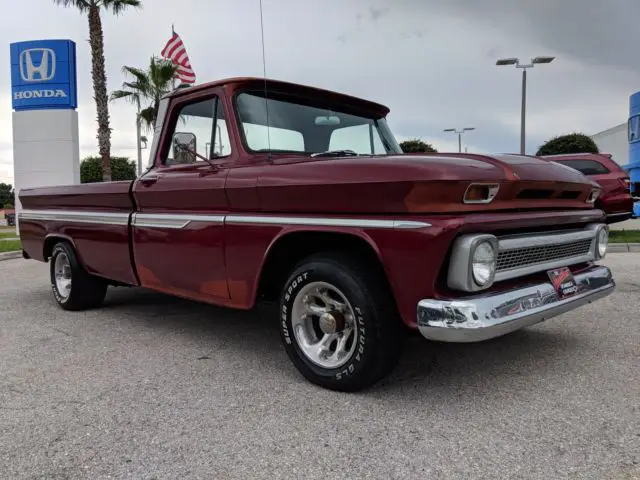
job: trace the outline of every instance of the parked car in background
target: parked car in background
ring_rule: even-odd
[[[607,223],[614,223],[626,220],[633,216],[633,200],[630,190],[630,179],[628,173],[614,161],[611,154],[602,154],[581,153],[577,154],[567,154],[543,156],[542,157],[573,168],[579,171],[600,185],[603,189],[594,206],[604,211],[607,216]]]
[[[6,221],[6,225],[9,226],[15,226],[15,210],[13,209],[6,209],[2,211],[0,211],[1,216],[3,212],[4,214],[4,220]]]

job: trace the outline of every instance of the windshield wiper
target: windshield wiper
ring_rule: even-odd
[[[331,150],[323,152],[314,153],[310,155],[311,157],[338,156],[356,156],[360,155],[356,152],[352,150],[346,149],[342,150]]]

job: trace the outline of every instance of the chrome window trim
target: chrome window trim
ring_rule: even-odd
[[[288,216],[273,216],[226,214],[215,215],[181,214],[158,214],[136,212],[132,214],[132,226],[139,228],[151,228],[184,229],[194,222],[203,223],[238,225],[276,225],[280,224],[289,225],[331,227],[372,228],[397,229],[418,229],[431,227],[431,223],[401,219],[372,219]],[[66,210],[22,210],[18,216],[19,220],[64,221],[75,223],[88,223],[127,226],[129,221],[129,213],[100,212],[78,212]]]

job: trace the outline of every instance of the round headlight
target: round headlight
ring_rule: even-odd
[[[472,271],[473,279],[478,286],[483,287],[488,285],[493,280],[496,267],[496,253],[491,243],[484,241],[479,244],[474,251],[472,259]]]
[[[598,258],[602,258],[606,255],[608,244],[608,230],[605,226],[599,230],[597,238],[597,250]]]

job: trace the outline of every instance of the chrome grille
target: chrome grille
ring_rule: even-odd
[[[544,245],[505,250],[501,250],[498,256],[496,270],[499,272],[544,263],[588,255],[592,244],[592,238],[587,238],[571,242],[553,245]]]

